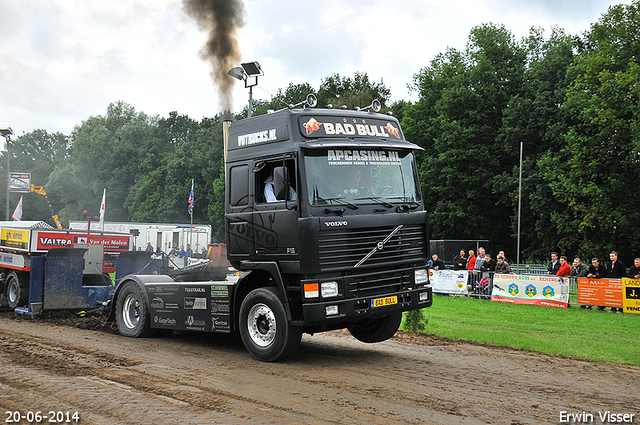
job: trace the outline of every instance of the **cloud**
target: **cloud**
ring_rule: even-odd
[[[0,126],[10,126],[19,134],[38,128],[68,133],[91,115],[105,114],[108,103],[122,100],[149,114],[167,116],[172,109],[196,119],[219,113],[219,101],[210,74],[210,64],[199,58],[206,36],[184,12],[181,0],[120,0],[116,2],[89,2],[85,0],[22,1],[0,2],[0,86],[3,97],[0,103]],[[290,0],[244,0],[245,24],[241,32],[242,62],[258,60],[266,73],[252,93],[257,98],[266,98],[292,83],[309,83],[317,88],[322,79],[335,73],[351,77],[355,71],[367,72],[373,81],[383,81],[391,89],[392,99],[417,100],[405,89],[412,76],[448,47],[464,50],[471,28],[488,22],[501,23],[518,38],[526,36],[532,25],[548,29],[556,25],[573,34],[584,33],[616,0],[497,0],[487,1],[455,0],[447,2],[431,0],[341,0],[306,2]],[[234,86],[234,108],[237,112],[247,104],[248,91],[240,82]]]

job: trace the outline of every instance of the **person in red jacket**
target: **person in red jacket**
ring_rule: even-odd
[[[469,250],[469,255],[467,263],[467,270],[471,271],[474,270],[476,263],[476,258],[474,250]]]
[[[568,260],[566,256],[561,256],[560,259],[560,266],[556,274],[558,277],[570,276],[571,272],[571,267],[568,263]]]
[[[474,250],[469,250],[469,257],[467,262],[468,278],[467,287],[469,292],[471,292],[475,286],[476,283],[474,274],[472,273],[475,267],[476,263],[476,258]]]

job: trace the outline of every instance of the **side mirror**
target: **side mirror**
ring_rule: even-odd
[[[284,183],[289,181],[288,170],[286,167],[279,166],[281,167],[275,167],[273,173],[274,185],[274,189],[275,195],[277,200],[286,200],[286,187],[289,186]]]

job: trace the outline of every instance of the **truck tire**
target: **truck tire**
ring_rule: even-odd
[[[24,286],[19,274],[15,272],[8,273],[6,284],[6,295],[8,304],[10,308],[14,309],[20,306],[25,306],[28,304],[29,296],[29,290],[28,286]]]
[[[153,331],[150,326],[150,316],[143,293],[139,286],[133,282],[126,282],[119,294],[116,303],[116,312],[115,316],[118,329],[123,336],[138,338],[153,336]]]
[[[362,320],[352,325],[347,328],[353,337],[362,342],[367,343],[373,343],[385,341],[393,336],[399,328],[402,321],[402,312],[394,313],[382,317]]]
[[[256,289],[250,292],[242,302],[239,315],[240,332],[243,343],[252,356],[261,361],[270,362],[282,359],[292,354],[297,348],[300,342],[302,334],[302,327],[292,326],[287,319],[285,308],[276,288],[270,287]]]

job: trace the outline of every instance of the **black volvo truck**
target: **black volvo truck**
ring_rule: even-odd
[[[400,326],[403,312],[428,307],[433,302],[427,267],[429,231],[413,152],[421,148],[405,140],[397,119],[369,111],[378,108],[377,100],[364,110],[313,109],[313,95],[305,102],[280,111],[227,124],[225,216],[228,260],[241,273],[235,281],[178,281],[168,276],[131,275],[121,280],[114,295],[112,313],[122,334],[135,337],[146,336],[165,330],[196,330],[214,332],[239,332],[248,351],[258,360],[274,362],[295,352],[303,334],[346,328],[358,340],[368,343],[380,342],[392,337]]]

